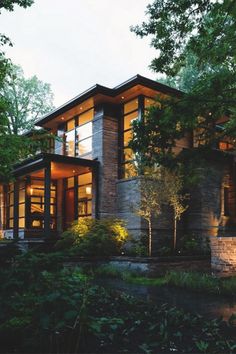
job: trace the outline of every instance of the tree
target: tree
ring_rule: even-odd
[[[183,181],[184,181],[183,177],[180,172],[181,171],[175,170],[170,170],[165,168],[162,172],[162,177],[164,181],[164,185],[167,191],[167,197],[168,203],[172,207],[173,211],[174,219],[173,244],[173,249],[175,252],[176,248],[177,236],[177,221],[181,219],[182,214],[186,211],[188,207],[186,204],[186,200],[189,196],[187,194],[183,192],[184,188],[184,186]]]
[[[173,87],[186,93],[192,92],[191,91],[191,90],[195,85],[201,73],[201,69],[197,66],[197,59],[195,55],[191,52],[187,52],[186,55],[185,62],[185,66],[181,67],[179,71],[174,77],[168,76],[164,78],[158,79],[158,81],[167,85]]]
[[[224,64],[229,67],[235,64],[235,55],[236,49],[234,44],[236,11],[236,0],[184,0],[180,1],[164,0],[154,0],[153,3],[148,5],[147,10],[148,20],[140,26],[135,26],[130,29],[140,36],[152,36],[151,45],[159,51],[159,56],[152,61],[151,66],[154,71],[166,73],[171,76],[175,75],[184,64],[186,59],[186,50],[190,50],[195,54],[198,59],[198,65],[203,66],[207,63],[215,65],[220,65]]]
[[[53,106],[52,102],[53,96],[50,85],[41,81],[35,76],[28,79],[25,78],[22,68],[18,66],[12,65],[11,69],[6,76],[1,90],[0,91],[0,95],[5,99],[7,108],[4,113],[7,118],[8,134],[18,134],[30,129],[33,128],[35,122],[39,117],[52,110]]]
[[[235,109],[236,99],[236,49],[235,42],[236,20],[236,0],[217,1],[209,0],[184,0],[180,1],[164,0],[156,0],[148,6],[147,11],[148,20],[140,26],[133,27],[132,31],[141,37],[148,36],[152,38],[151,45],[158,50],[159,56],[152,61],[151,68],[156,72],[161,72],[178,82],[178,76],[188,69],[188,61],[191,55],[194,59],[194,81],[190,86],[188,92],[181,95],[177,101],[170,102],[161,110],[152,111],[152,115],[162,116],[160,125],[173,127],[173,119],[179,129],[176,134],[172,128],[173,139],[176,135],[186,135],[190,129],[201,131],[201,141],[200,148],[204,147],[208,149],[214,147],[222,139],[230,137],[234,144],[236,133],[236,113]],[[222,116],[228,116],[228,122],[221,126],[217,131],[215,127]],[[159,135],[160,140],[165,140],[165,135],[162,136],[163,130]]]
[[[138,204],[135,208],[136,214],[140,216],[147,221],[148,225],[148,255],[151,256],[152,254],[153,220],[154,217],[158,217],[162,211],[163,205],[167,203],[167,191],[164,185],[162,177],[162,168],[154,169],[149,167],[144,174],[138,178],[138,190],[140,194],[140,199]]]
[[[14,5],[17,5],[21,7],[26,8],[30,6],[34,3],[34,0],[1,0],[0,5],[0,12],[2,8],[3,9],[10,11],[13,11],[14,9]]]
[[[44,132],[37,132],[32,134],[31,137],[23,136],[18,136],[13,134],[9,135],[9,131],[7,113],[9,109],[9,101],[7,101],[3,95],[0,95],[0,181],[6,182],[10,180],[12,176],[11,174],[14,163],[24,158],[29,155],[33,155],[40,147],[46,147],[48,140]],[[11,76],[13,67],[10,60],[5,55],[3,48],[4,45],[12,45],[8,37],[0,33],[0,91],[1,93],[6,86],[6,78]],[[32,0],[1,0],[0,5],[0,14],[2,9],[13,11],[15,4],[25,8],[32,5],[34,1]]]

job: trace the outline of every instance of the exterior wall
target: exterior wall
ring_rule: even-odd
[[[231,275],[236,274],[236,237],[212,237],[210,238],[211,248],[211,266],[213,270],[218,272],[224,275]]]
[[[200,168],[196,171],[198,175],[199,180],[198,184],[191,189],[188,209],[186,213],[186,227],[188,231],[197,235],[204,240],[206,237],[213,236],[217,236],[219,228],[220,230],[224,223],[225,225],[222,206],[224,202],[223,200],[222,193],[226,181],[232,180],[232,173],[230,165],[231,165],[230,161],[219,159],[217,163],[212,161],[209,163],[208,167]]]
[[[116,184],[118,177],[118,120],[116,116],[116,113],[106,107],[97,107],[93,123],[93,134],[92,157],[93,159],[97,159],[100,163],[98,174],[98,187],[99,191],[98,200],[98,217],[104,217],[115,216],[117,211],[117,201]]]
[[[140,200],[139,183],[137,179],[133,178],[129,179],[119,180],[117,183],[117,217],[124,220],[129,231],[134,239],[140,238],[143,229],[143,222],[140,216],[138,216],[135,212]],[[146,228],[143,230],[146,231]]]
[[[148,235],[148,226],[147,221],[142,218],[138,215],[136,213],[140,200],[141,195],[139,189],[139,185],[140,181],[134,177],[130,179],[125,179],[117,181],[117,217],[125,220],[128,229],[132,237],[137,240],[143,235]],[[173,215],[170,209],[166,208],[162,215],[157,218],[153,220],[153,230],[152,251],[153,255],[157,254],[158,248],[160,248],[166,240],[170,240],[173,234]]]

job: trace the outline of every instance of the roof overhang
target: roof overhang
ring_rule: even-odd
[[[32,158],[29,158],[15,165],[13,173],[14,177],[19,177],[24,176],[30,174],[34,174],[35,171],[38,171],[43,169],[50,165],[51,169],[52,179],[54,174],[56,180],[58,175],[56,169],[54,172],[52,166],[57,166],[58,171],[58,166],[62,166],[70,170],[69,175],[65,173],[65,176],[61,175],[62,178],[67,177],[73,176],[73,174],[83,173],[87,169],[93,169],[98,167],[99,163],[97,160],[90,160],[82,158],[72,157],[54,154],[45,153],[41,153]]]
[[[43,126],[53,119],[63,114],[69,110],[82,103],[90,99],[99,95],[100,99],[103,96],[104,100],[114,98],[118,96],[136,86],[141,86],[154,91],[164,94],[179,97],[183,94],[183,92],[153,80],[147,78],[140,75],[137,75],[119,85],[113,88],[110,88],[103,86],[97,84],[86,91],[80,94],[74,98],[58,108],[45,115],[35,123],[39,126]]]

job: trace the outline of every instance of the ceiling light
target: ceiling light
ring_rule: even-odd
[[[64,120],[66,118],[62,117],[61,116],[61,120]]]
[[[122,101],[125,97],[123,96],[121,97]]]

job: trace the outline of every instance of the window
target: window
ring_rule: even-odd
[[[25,185],[25,181],[21,181],[19,184],[19,204],[18,208],[19,218],[19,228],[24,228],[25,226],[25,196],[26,190]]]
[[[88,158],[91,158],[92,152],[92,120],[94,115],[94,111],[95,110],[91,109],[86,112],[78,116],[78,125],[76,131],[76,156]]]
[[[87,158],[91,158],[92,152],[92,122],[94,114],[94,109],[90,109],[85,112],[80,114],[67,122],[63,124],[58,127],[57,136],[59,139],[55,141],[55,153],[60,154],[64,154],[67,156],[77,156]]]
[[[132,150],[128,147],[129,142],[131,139],[133,134],[132,131],[132,122],[138,118],[139,114],[138,110],[139,106],[139,99],[138,97],[124,104],[123,109],[123,122],[122,127],[123,125],[122,132],[122,151],[121,166],[122,172],[121,174],[122,178],[127,178],[135,175],[135,172],[132,163],[132,161],[134,157]]]
[[[65,133],[65,152],[66,156],[75,156],[75,131],[74,129],[70,131]]]
[[[78,176],[78,217],[87,217],[92,215],[92,172],[87,172],[89,173],[82,174]]]
[[[7,224],[7,228],[8,228],[12,229],[14,224],[13,218],[14,216],[14,184],[12,183],[13,184],[9,184],[7,192],[6,202],[6,206]]]
[[[63,125],[61,125],[58,127],[57,134],[58,139],[55,140],[55,154],[58,154],[63,155],[64,153],[64,140],[65,130],[65,126]]]
[[[41,229],[44,227],[44,217],[45,203],[45,199],[44,180],[35,179],[31,181],[29,188],[30,208],[30,224],[32,228]],[[51,220],[50,225],[51,229],[56,229],[56,185],[52,181],[51,186],[50,211]]]

